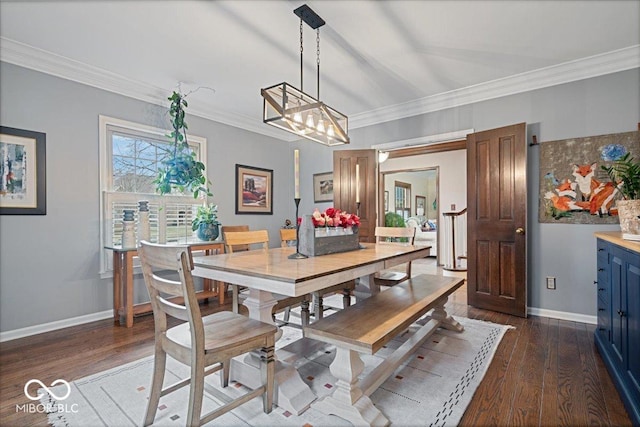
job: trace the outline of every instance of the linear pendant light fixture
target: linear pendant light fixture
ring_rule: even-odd
[[[293,11],[300,19],[300,90],[285,82],[260,90],[263,98],[263,122],[319,143],[329,146],[349,144],[350,140],[348,134],[348,117],[319,100],[320,81],[320,32],[319,28],[326,23],[306,3]],[[303,92],[303,22],[316,31],[317,53],[317,99]]]

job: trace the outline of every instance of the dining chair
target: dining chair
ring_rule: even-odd
[[[323,314],[326,308],[323,303],[323,297],[327,295],[334,294],[339,292],[343,294],[343,308],[350,306],[351,300],[351,293],[355,287],[355,281],[351,281],[325,288],[321,291],[312,292],[312,303],[314,316],[316,320],[323,318]],[[297,236],[296,229],[280,229],[281,247],[288,247],[291,241],[297,241]],[[285,312],[285,321],[288,321],[289,312]]]
[[[154,368],[150,395],[144,422],[145,427],[153,423],[160,398],[187,385],[190,385],[186,422],[187,426],[200,426],[262,394],[264,413],[271,413],[273,402],[275,368],[274,351],[276,326],[227,311],[223,311],[202,317],[196,298],[192,274],[193,264],[191,249],[186,246],[152,244],[142,240],[138,251],[146,286],[150,296],[154,316],[155,332]],[[260,352],[262,385],[234,399],[227,397],[221,406],[203,416],[201,416],[205,376],[220,371],[220,386],[228,387],[231,358],[241,355],[250,351]],[[163,389],[167,355],[190,367],[190,377]],[[173,327],[169,327],[169,316],[185,322]],[[168,297],[178,297],[181,299],[169,301]],[[166,272],[172,272],[172,276],[167,276]],[[178,280],[174,280],[177,273]]]
[[[226,232],[223,234],[228,253],[236,252],[237,247],[260,245],[260,250],[269,251],[269,238],[267,230],[257,230],[253,231],[248,231]],[[308,306],[309,302],[309,298],[305,295],[297,297],[293,297],[277,294],[272,294],[277,302],[273,309],[273,314],[285,310],[284,320],[285,324],[289,322],[291,308],[301,304],[302,309],[301,314],[301,322],[303,327],[309,324],[309,311]],[[240,299],[240,294],[238,290],[238,285],[232,284],[233,300],[233,312],[237,313],[239,311]]]
[[[232,299],[235,295],[235,299],[232,303],[232,308],[236,313],[237,306],[237,298],[239,290],[243,288],[236,285],[230,285],[224,282],[220,287],[219,292],[226,294],[229,286],[231,286],[232,292]],[[249,225],[224,225],[220,229],[224,240],[225,231],[226,232],[249,231]],[[235,252],[242,251],[249,251],[249,245],[237,245],[233,248]]]
[[[297,239],[297,232],[295,228],[293,229],[289,229],[281,228],[280,230],[281,246],[284,247],[288,247],[291,243],[295,243]]]
[[[395,244],[413,244],[414,242],[416,229],[412,227],[385,227],[377,226],[375,229],[375,233],[376,243]],[[375,274],[374,277],[375,283],[379,285],[392,286],[401,282],[411,277],[411,262],[406,263],[406,268],[405,272],[402,272],[390,270],[383,270]]]

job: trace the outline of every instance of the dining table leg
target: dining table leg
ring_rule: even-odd
[[[297,415],[305,411],[316,398],[308,385],[301,379],[299,374],[292,364],[278,360],[276,351],[276,366],[274,403],[285,410]],[[260,387],[260,355],[253,352],[243,357],[232,359],[230,375],[231,379],[252,388]],[[275,324],[272,314],[272,309],[277,303],[271,292],[249,289],[249,295],[243,303],[249,309],[249,317],[266,323]],[[281,337],[282,331],[278,331],[276,339]]]
[[[124,267],[123,275],[124,277],[124,293],[125,321],[127,329],[133,327],[133,302],[134,298],[133,259],[136,251],[128,251],[124,253],[125,260],[123,261]]]
[[[120,313],[122,306],[122,264],[123,252],[113,250],[113,309],[114,323],[119,324],[120,318]]]
[[[356,301],[360,301],[367,298],[380,292],[380,286],[376,283],[374,278],[374,274],[370,274],[356,279],[356,285],[354,290],[354,294],[356,297]]]

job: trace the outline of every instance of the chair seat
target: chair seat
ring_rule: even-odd
[[[374,279],[378,284],[390,286],[401,282],[407,279],[408,275],[404,272],[384,271],[375,274]]]
[[[272,294],[274,298],[277,302],[273,309],[273,313],[277,313],[289,307],[293,307],[302,303],[303,301],[308,300],[308,296],[306,295],[295,297],[288,296],[280,294]],[[244,287],[239,293],[240,303],[248,297],[249,289]]]
[[[263,336],[274,334],[277,330],[276,326],[255,320],[242,315],[227,311],[223,311],[206,316],[202,318],[205,336],[205,353],[218,352],[229,349],[230,347],[241,346]],[[191,347],[191,337],[190,324],[187,322],[166,330],[166,338],[184,347]]]

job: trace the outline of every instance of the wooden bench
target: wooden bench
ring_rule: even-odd
[[[385,291],[363,300],[337,313],[304,327],[305,337],[336,345],[336,356],[330,367],[331,374],[337,378],[336,387],[333,393],[315,402],[312,406],[324,413],[336,415],[349,421],[355,425],[388,425],[389,421],[372,403],[369,396],[439,327],[461,332],[465,328],[447,314],[444,307],[449,296],[464,283],[464,279],[422,274],[407,280]],[[421,326],[415,333],[370,373],[358,382],[358,377],[363,371],[364,365],[358,353],[374,354],[386,344],[404,331],[432,309],[432,313],[420,321]]]

